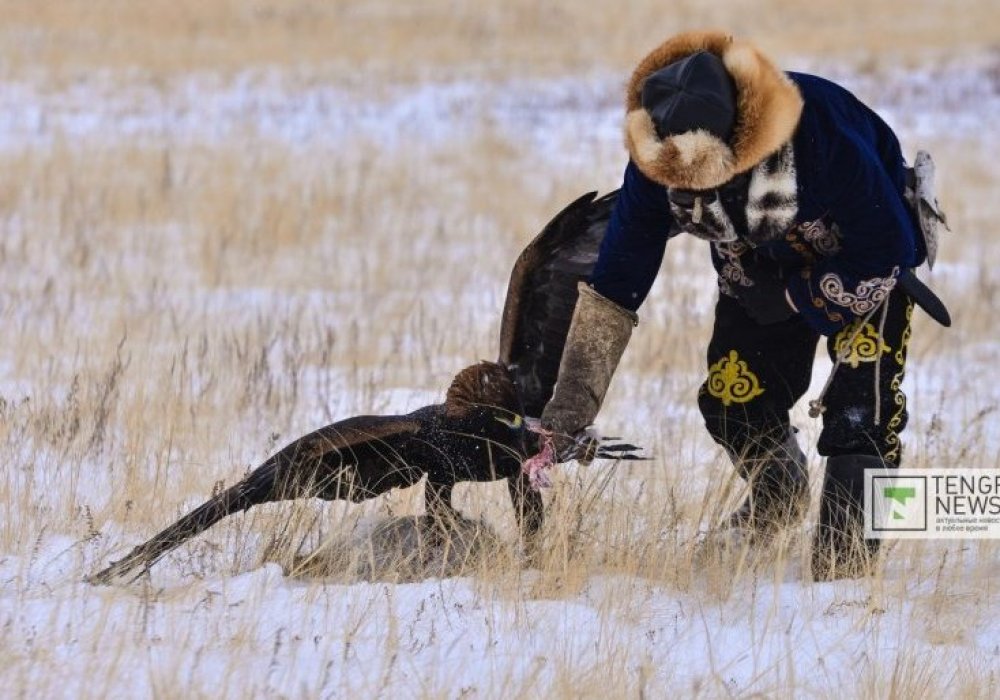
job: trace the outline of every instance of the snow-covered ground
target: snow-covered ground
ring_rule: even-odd
[[[404,583],[359,580],[335,583],[283,576],[280,568],[240,554],[237,546],[256,548],[253,529],[265,521],[247,518],[241,531],[213,537],[158,565],[150,581],[126,588],[89,586],[81,577],[151,532],[119,522],[94,522],[88,535],[40,526],[0,555],[0,648],[7,659],[0,673],[0,695],[40,697],[497,697],[723,695],[961,694],[1000,695],[1000,562],[997,547],[959,543],[898,546],[881,580],[814,584],[803,578],[802,543],[795,541],[783,566],[748,570],[735,554],[722,555],[733,579],[696,570],[687,582],[595,566],[573,581],[529,567],[485,582],[473,575],[422,578]],[[73,144],[211,145],[234,138],[271,140],[307,158],[311,149],[338,150],[366,140],[390,151],[405,140],[432,147],[488,127],[576,178],[594,150],[616,154],[620,141],[620,76],[490,84],[454,83],[379,88],[317,86],[279,72],[251,72],[225,80],[207,74],[163,83],[96,74],[54,89],[43,82],[0,85],[0,150],[73,148]],[[1000,153],[1000,57],[993,54],[865,74],[803,62],[794,68],[821,71],[841,80],[886,114],[906,144],[976,142],[983,152]],[[910,433],[926,465],[946,456],[974,466],[997,466],[999,386],[993,379],[1000,355],[994,338],[959,328],[952,332],[976,342],[916,343],[906,384],[915,410]],[[615,488],[641,499],[668,500],[667,491],[648,495],[656,471],[689,496],[709,491],[724,472],[719,454],[701,434],[692,398],[698,373],[665,371],[655,380],[632,363],[617,381],[602,419],[611,427],[631,426],[630,440],[654,446],[654,462],[622,469]],[[17,457],[2,479],[3,527],[24,533],[23,493],[36,493],[42,507],[64,483],[60,453],[19,449],[12,407],[32,396],[40,376],[18,374],[13,359],[0,357],[4,454]],[[212,322],[280,312],[299,316],[345,309],[352,299],[274,289],[214,289],[194,276],[164,290],[163,308],[183,318],[196,310]],[[933,273],[939,287],[995,309],[997,301],[980,293],[998,280],[976,260],[950,257]],[[115,500],[115,483],[102,462],[78,463],[77,500],[102,510]],[[408,411],[440,396],[422,386],[388,385],[368,389],[368,407],[379,412]],[[301,401],[293,427],[306,428],[357,409],[360,400],[349,392]],[[456,294],[456,323],[492,324],[498,312],[496,292]],[[378,375],[311,367],[300,377],[306,386],[346,386]],[[644,313],[651,319],[672,319],[674,306],[656,291]],[[260,458],[260,449],[230,441],[231,463],[244,464]],[[683,293],[688,314],[705,317],[710,296]],[[103,313],[98,301],[73,294],[77,313],[91,319]],[[408,342],[405,330],[375,348],[390,355]],[[979,231],[964,250],[987,251],[990,237]],[[183,249],[184,230],[167,228],[162,237]],[[403,303],[405,292],[388,290],[375,304]],[[694,290],[704,279],[674,277],[669,283]],[[667,253],[682,261],[694,249],[682,244]],[[565,478],[588,478],[589,470],[568,468]],[[387,517],[383,509],[369,509],[361,520]],[[817,429],[799,414],[807,439]],[[208,375],[195,391],[217,389]],[[944,337],[920,320],[930,338]],[[591,146],[574,149],[582,133]],[[45,330],[57,344],[60,328]],[[821,363],[813,387],[826,376]],[[164,507],[163,525],[176,513]]]
[[[214,143],[240,133],[306,147],[322,144],[348,145],[366,137],[377,139],[388,151],[404,142],[438,143],[453,140],[486,122],[547,155],[546,148],[560,147],[558,154],[574,139],[620,142],[623,76],[615,74],[592,74],[570,78],[489,82],[456,80],[441,84],[350,86],[323,85],[286,71],[254,69],[225,79],[210,73],[150,82],[140,74],[83,73],[75,83],[54,87],[32,82],[6,83],[0,96],[0,147],[15,148],[51,143],[53,139],[139,140]],[[803,57],[786,65],[789,70],[812,71],[843,83],[883,113],[905,139],[938,136],[944,131],[956,136],[979,136],[1000,107],[996,86],[999,59],[994,52],[980,55],[945,58],[919,68],[883,66],[865,73]]]
[[[965,679],[995,676],[1000,635],[995,586],[971,582],[948,593],[960,597],[969,617],[943,623],[932,618],[933,577],[905,585],[905,597],[881,596],[862,583],[805,585],[799,580],[753,582],[739,587],[725,600],[714,604],[698,592],[679,593],[635,577],[594,575],[573,595],[549,600],[530,595],[535,572],[525,571],[510,589],[485,588],[463,577],[408,583],[307,584],[285,578],[274,563],[227,578],[174,580],[165,590],[136,586],[130,595],[95,588],[70,580],[76,566],[60,567],[57,549],[71,550],[73,542],[52,542],[37,556],[50,560],[19,584],[11,583],[10,561],[5,564],[2,608],[6,645],[15,663],[3,673],[9,681],[39,697],[157,697],[184,689],[184,696],[375,697],[548,697],[562,689],[588,696],[587,687],[620,684],[620,696],[634,696],[639,688],[655,698],[670,691],[687,695],[785,694],[793,686],[799,695],[833,696],[838,688],[887,688],[889,676],[913,674],[900,686],[962,689]],[[922,667],[945,676],[920,680]],[[31,665],[16,661],[30,654]]]

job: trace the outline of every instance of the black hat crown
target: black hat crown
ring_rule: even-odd
[[[648,76],[642,87],[641,104],[650,116],[660,139],[694,130],[705,130],[727,143],[732,135],[736,119],[736,93],[733,81],[720,58],[710,52],[702,50],[669,64]]]

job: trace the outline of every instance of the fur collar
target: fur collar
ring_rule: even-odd
[[[628,86],[626,105],[625,141],[631,158],[647,177],[667,187],[698,190],[715,188],[738,174],[749,170],[776,151],[791,138],[797,126],[803,105],[802,96],[790,79],[753,45],[720,32],[684,32],[666,41],[644,58],[634,71]],[[735,83],[737,91],[737,121],[734,134],[728,144],[701,130],[658,139],[650,115],[640,106],[642,83],[651,73],[702,48],[721,57]]]

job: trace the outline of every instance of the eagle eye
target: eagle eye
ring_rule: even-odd
[[[507,417],[507,415],[494,415],[494,419],[512,429],[520,429],[523,424],[523,419],[521,415],[516,413],[514,414],[509,414],[513,417]]]

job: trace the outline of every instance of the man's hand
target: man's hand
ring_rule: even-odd
[[[789,301],[784,271],[775,261],[754,254],[746,261],[742,261],[744,272],[753,284],[745,287],[741,286],[735,289],[739,301],[750,317],[760,325],[768,325],[787,320],[797,313]]]

